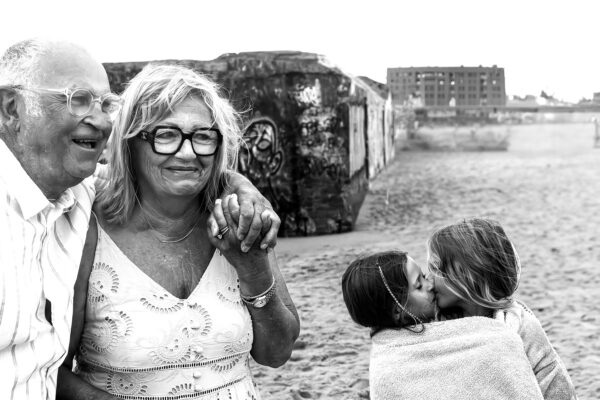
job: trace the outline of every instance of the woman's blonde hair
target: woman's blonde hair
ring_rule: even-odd
[[[226,99],[219,94],[220,88],[216,83],[186,67],[175,65],[149,64],[131,80],[123,94],[123,107],[114,123],[111,137],[107,146],[106,156],[110,166],[107,179],[102,186],[97,199],[99,206],[108,222],[120,225],[127,223],[135,207],[138,188],[132,164],[130,141],[142,130],[148,129],[170,115],[175,107],[191,96],[202,99],[210,111],[215,125],[221,132],[223,139],[215,156],[211,176],[204,191],[204,207],[212,207],[215,200],[226,183],[226,171],[235,170],[239,146],[241,141],[240,116]]]
[[[499,223],[492,220],[475,218],[446,226],[434,232],[428,242],[429,258],[429,267],[431,272],[444,278],[450,290],[457,296],[466,301],[491,309],[500,309],[509,305],[518,286],[521,268],[518,256],[512,243]]]

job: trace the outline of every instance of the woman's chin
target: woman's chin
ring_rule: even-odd
[[[179,182],[169,185],[168,191],[170,195],[177,196],[188,197],[192,196],[194,197],[199,195],[203,190],[205,185],[199,185],[197,181],[192,181],[188,182],[182,181],[184,182]]]

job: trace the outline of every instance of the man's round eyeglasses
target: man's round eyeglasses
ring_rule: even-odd
[[[88,114],[92,109],[95,102],[99,103],[103,112],[109,115],[111,120],[115,119],[122,106],[122,99],[114,93],[107,93],[100,96],[95,96],[90,90],[83,88],[73,88],[55,89],[45,88],[27,87],[20,85],[14,85],[13,88],[21,90],[28,90],[38,92],[43,92],[60,94],[65,96],[67,100],[67,107],[69,112],[74,116],[80,117]]]
[[[189,139],[192,145],[193,152],[198,156],[210,156],[215,154],[222,140],[222,135],[218,129],[214,128],[200,128],[188,133],[184,133],[181,129],[175,126],[163,126],[155,126],[151,131],[141,130],[139,137],[149,143],[156,154],[165,155],[173,155],[179,152],[185,140]]]

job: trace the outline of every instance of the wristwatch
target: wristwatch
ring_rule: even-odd
[[[255,296],[247,296],[241,295],[241,300],[248,305],[250,305],[255,308],[263,308],[269,301],[274,294],[276,289],[275,281],[274,276],[272,282],[267,290],[260,294]]]

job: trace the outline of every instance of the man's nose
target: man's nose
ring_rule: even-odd
[[[112,121],[109,115],[102,111],[100,103],[94,102],[88,114],[83,121],[93,126],[97,129],[102,132],[107,136],[109,135],[112,129]]]

